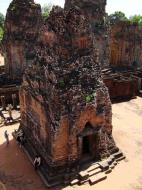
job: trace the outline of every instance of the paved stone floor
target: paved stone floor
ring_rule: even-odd
[[[4,58],[0,53],[0,66],[3,66],[4,64]]]

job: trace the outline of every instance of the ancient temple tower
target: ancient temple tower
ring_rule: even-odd
[[[108,30],[109,28],[107,22],[105,8],[106,4],[106,0],[84,0],[80,1],[76,0],[67,0],[65,3],[65,9],[71,9],[69,8],[75,5],[75,7],[81,9],[81,12],[89,19],[92,29],[92,30],[95,35],[95,44],[94,44],[97,49],[99,57],[99,61],[101,65],[102,68],[107,67],[109,64],[109,53]]]
[[[106,158],[118,150],[114,142],[112,135],[112,115],[111,104],[108,91],[102,80],[101,75],[98,52],[96,48],[95,32],[92,30],[94,25],[92,18],[94,14],[88,15],[90,9],[93,13],[94,1],[80,1],[79,6],[74,2],[71,6],[67,0],[65,5],[65,9],[58,7],[53,7],[49,17],[40,27],[38,38],[35,42],[31,50],[29,49],[28,54],[32,53],[32,59],[25,72],[22,86],[20,91],[21,113],[21,126],[25,134],[30,152],[32,150],[41,156],[44,161],[44,169],[47,168],[47,179],[51,186],[53,181],[63,181],[67,172],[71,175],[71,170],[77,171],[83,164],[84,158],[92,162]],[[85,6],[88,10],[84,11]],[[100,15],[102,10],[99,9]],[[100,18],[99,16],[96,20]]]
[[[34,3],[33,0],[13,0],[10,5],[7,11],[6,19],[5,24],[5,29],[3,41],[3,45],[5,61],[5,67],[6,73],[9,77],[11,79],[21,79],[22,77],[23,72],[30,59],[30,57],[26,54],[27,42],[30,48],[29,43],[31,43],[31,49],[38,34],[39,23],[41,22],[41,13],[40,15],[41,10],[40,6]]]

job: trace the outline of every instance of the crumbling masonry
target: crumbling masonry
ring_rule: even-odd
[[[111,104],[107,87],[103,82],[101,74],[101,67],[108,65],[109,56],[107,28],[105,20],[105,10],[106,0],[101,0],[97,1],[91,0],[81,0],[83,1],[67,0],[65,3],[65,8],[55,7],[54,6],[46,22],[42,20],[40,5],[35,4],[33,0],[13,0],[9,7],[5,25],[6,29],[3,42],[6,56],[6,71],[12,79],[20,78],[25,68],[26,68],[20,92],[21,122],[21,127],[25,134],[27,143],[24,146],[32,157],[37,154],[41,156],[43,165],[42,172],[46,178],[50,187],[51,185],[68,182],[78,176],[83,177],[82,173],[78,174],[86,163],[94,163],[99,160],[106,159],[112,155],[110,163],[115,160],[115,156],[122,156],[115,144],[112,135],[112,115]],[[96,183],[95,178],[89,178],[91,184]],[[89,173],[84,176],[88,179]],[[102,168],[106,168],[103,163]]]
[[[112,115],[111,104],[108,91],[102,80],[98,52],[95,45],[96,41],[94,29],[94,11],[100,4],[103,11],[103,17],[105,14],[105,1],[98,2],[91,1],[80,1],[79,3],[75,1],[65,2],[65,9],[58,7],[53,8],[48,19],[40,25],[36,41],[32,47],[26,54],[30,55],[30,62],[25,72],[24,79],[20,92],[21,112],[21,125],[24,132],[31,147],[44,159],[45,169],[47,166],[47,179],[51,186],[54,181],[64,181],[68,172],[68,178],[71,178],[72,172],[76,173],[80,169],[86,159],[90,162],[103,159],[118,151],[112,136]],[[19,7],[24,1],[18,1]],[[29,7],[31,2],[27,2],[26,6]],[[32,6],[37,8],[37,5]]]

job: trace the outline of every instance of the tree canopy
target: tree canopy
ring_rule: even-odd
[[[120,21],[130,21],[132,23],[137,23],[142,29],[142,15],[136,15],[130,16],[128,19],[125,14],[126,13],[124,13],[120,11],[118,11],[114,12],[114,13],[109,15],[108,18],[108,19],[110,23],[111,24],[115,24]]]
[[[109,15],[108,18],[110,22],[110,24],[114,24],[120,21],[124,21],[128,20],[128,19],[123,12],[119,11],[118,11],[114,12],[114,13]]]
[[[137,23],[142,29],[142,16],[140,15],[135,15],[133,16],[132,16],[128,19],[132,22],[133,22]]]
[[[4,31],[2,30],[4,29],[0,27],[0,42],[2,40]]]
[[[48,17],[53,5],[51,4],[45,4],[42,8],[42,15],[44,19],[48,18]]]
[[[0,14],[0,42],[2,40],[4,31],[4,22],[5,18],[3,14],[1,12]]]

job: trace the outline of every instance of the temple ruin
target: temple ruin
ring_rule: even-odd
[[[39,22],[37,34],[31,49],[31,44],[26,43],[28,47],[25,51],[26,59],[30,54],[30,62],[27,64],[20,92],[21,127],[26,137],[27,142],[25,146],[32,158],[37,154],[41,156],[44,167],[41,168],[41,172],[46,179],[49,186],[53,186],[62,183],[68,184],[71,180],[77,180],[77,183],[81,183],[86,180],[93,184],[100,180],[106,178],[105,172],[96,178],[96,172],[92,174],[86,171],[82,173],[83,167],[90,162],[90,167],[99,169],[99,173],[109,169],[109,165],[119,158],[124,158],[122,153],[117,147],[112,136],[112,113],[110,100],[108,90],[102,80],[100,58],[98,43],[96,39],[96,27],[95,23],[97,18],[102,19],[101,28],[105,28],[104,18],[105,14],[105,7],[106,1],[102,0],[98,2],[92,1],[75,1],[66,1],[64,10],[57,6],[53,7],[48,18],[45,22]],[[25,2],[26,8],[30,10],[31,5],[38,8],[37,21],[41,18],[40,8],[32,1],[22,1],[12,1],[11,8],[16,2],[18,7],[22,7]],[[100,165],[94,165],[96,161],[100,161]],[[106,163],[102,162],[103,158],[107,160]],[[98,18],[93,12],[98,12]],[[33,13],[30,11],[32,17]]]
[[[29,49],[31,49],[37,36],[38,36],[38,29],[40,25],[39,25],[42,21],[40,9],[40,5],[35,5],[33,1],[24,1],[14,0],[9,6],[8,10],[7,11],[4,29],[5,27],[4,36],[2,41],[1,50],[2,51],[4,58],[5,62],[4,60],[5,65],[0,67],[0,95],[1,97],[5,96],[5,103],[12,103],[12,95],[16,93],[17,101],[18,103],[19,101],[19,89],[22,81],[22,77],[25,69],[26,67],[30,62],[32,55],[33,54],[28,54]],[[1,106],[3,104],[1,100],[0,102]]]
[[[135,97],[140,94],[140,93],[142,89],[142,29],[135,23],[131,23],[128,21],[120,21],[111,25],[110,24],[109,31],[109,67],[104,69],[103,70],[103,78],[104,82],[108,88],[112,103],[113,102],[122,101],[130,99]]]
[[[26,138],[25,148],[32,160],[36,155],[40,155],[42,159],[42,165],[40,169],[41,174],[47,182],[48,186],[54,186],[62,183],[69,184],[89,182],[91,185],[101,180],[106,178],[106,174],[110,172],[113,167],[117,162],[125,157],[116,145],[112,135],[112,118],[111,101],[115,100],[135,97],[142,90],[142,71],[141,67],[142,57],[142,39],[141,30],[137,25],[126,22],[121,22],[116,25],[109,26],[105,10],[106,0],[84,0],[80,1],[74,0],[66,0],[64,9],[55,5],[47,19],[43,20],[41,12],[41,7],[32,0],[13,0],[10,5],[7,12],[5,24],[5,31],[2,43],[2,48],[5,59],[5,70],[0,71],[0,95],[5,96],[8,100],[14,94],[18,94],[20,85],[20,97],[21,119],[20,129],[24,131]],[[23,81],[21,86],[22,77]]]
[[[136,23],[132,23],[129,21],[120,21],[115,24],[111,25],[110,36],[110,48],[111,52],[110,59],[110,64],[112,67],[123,68],[133,68],[142,67],[142,29]]]
[[[132,98],[139,94],[142,88],[142,68],[141,70],[142,54],[141,45],[142,39],[141,30],[135,22],[133,24],[128,21],[121,21],[110,25],[105,10],[106,1],[99,0],[101,1],[89,1],[83,3],[71,1],[66,1],[65,6],[66,11],[67,11],[76,4],[83,14],[87,16],[91,24],[94,41],[95,41],[94,45],[96,49],[96,54],[98,54],[98,61],[101,67],[103,80],[109,90],[111,101],[118,102],[116,101]],[[10,5],[7,11],[4,36],[2,43],[2,50],[5,60],[5,66],[0,66],[0,96],[5,96],[6,101],[7,103],[12,102],[12,93],[17,94],[17,102],[19,102],[18,98],[18,94],[25,68],[32,63],[33,57],[35,57],[34,48],[35,44],[39,38],[40,27],[44,25],[41,13],[40,6],[31,1],[15,0]],[[84,36],[79,39],[76,34],[72,43],[80,44],[80,46],[84,47],[88,46],[89,41],[88,36]],[[61,53],[63,59],[67,59],[67,57],[71,56],[71,49],[67,54],[67,48],[68,44],[61,48],[59,54]],[[53,36],[42,35],[45,41],[49,38],[52,40]]]

